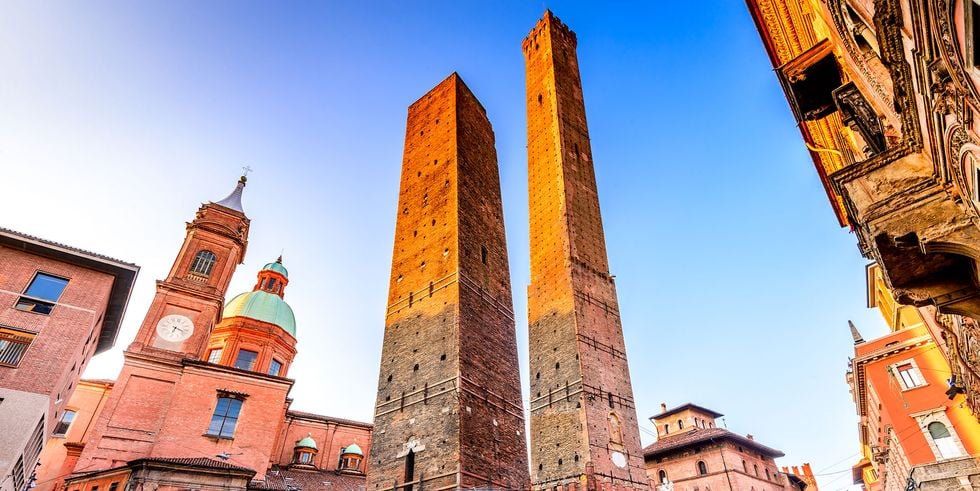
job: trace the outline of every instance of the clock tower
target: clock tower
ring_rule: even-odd
[[[187,357],[200,358],[207,343],[211,329],[219,320],[225,293],[236,267],[243,261],[247,243],[249,220],[243,212],[241,198],[247,177],[242,176],[231,194],[221,201],[205,203],[199,208],[193,221],[187,224],[187,232],[182,246],[166,279],[157,281],[156,294],[134,341],[128,348],[129,352],[179,359]]]
[[[185,239],[166,278],[157,282],[155,295],[137,335],[124,354],[124,365],[87,442],[68,458],[78,457],[76,469],[96,470],[112,468],[134,459],[174,455],[173,435],[189,428],[204,433],[203,440],[195,443],[196,457],[229,451],[230,440],[223,435],[215,437],[207,434],[207,422],[214,408],[208,407],[192,408],[193,404],[210,405],[224,397],[247,398],[248,383],[238,388],[235,379],[250,380],[256,376],[248,372],[228,373],[202,361],[213,327],[220,321],[226,290],[234,271],[244,258],[250,221],[244,214],[241,201],[246,179],[243,175],[231,194],[222,200],[201,205],[193,220],[186,225]],[[283,411],[283,403],[291,381],[278,379],[269,383],[276,386],[270,403],[250,406],[273,407],[275,411]],[[219,384],[226,392],[207,393],[202,387]]]

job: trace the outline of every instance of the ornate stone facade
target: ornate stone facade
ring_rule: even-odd
[[[972,0],[925,0],[921,2],[901,2],[897,0],[751,0],[747,2],[800,127],[803,136],[841,225],[853,228],[862,254],[881,265],[888,283],[899,302],[919,306],[934,305],[941,313],[980,317],[980,196],[976,114],[980,109],[980,46],[973,46],[980,32],[980,10]],[[977,380],[980,366],[967,356],[951,356],[964,382]],[[963,384],[971,407],[980,415],[975,384]],[[812,110],[825,100],[834,100],[836,106],[823,112]],[[954,322],[946,328],[959,341],[960,336]]]

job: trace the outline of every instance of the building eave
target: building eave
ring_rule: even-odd
[[[114,279],[98,339],[95,353],[101,353],[111,348],[115,343],[140,269],[137,265],[92,252],[0,227],[0,245],[111,275]]]

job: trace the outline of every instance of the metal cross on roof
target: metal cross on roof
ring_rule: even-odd
[[[243,172],[243,176],[247,176],[248,173],[253,171],[253,169],[252,168],[248,166],[244,166],[243,168],[242,166]]]

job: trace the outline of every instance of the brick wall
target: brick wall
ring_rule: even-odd
[[[584,478],[625,488],[647,488],[637,422],[615,288],[608,266],[577,59],[575,35],[548,11],[522,44],[526,63],[531,281],[528,291],[531,391],[531,456],[535,487],[540,489],[563,483],[576,483]]]
[[[455,73],[409,107],[386,325],[367,490],[391,489],[397,483],[406,483],[406,457],[410,448],[415,456],[414,479],[423,481],[426,488],[457,485],[520,488],[528,481],[512,303],[493,133],[482,106]]]

